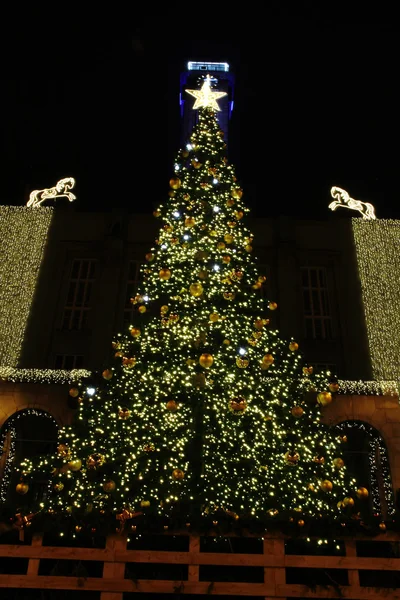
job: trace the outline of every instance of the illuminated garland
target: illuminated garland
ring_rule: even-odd
[[[20,419],[28,416],[32,416],[43,418],[47,418],[53,421],[57,425],[56,421],[52,415],[44,411],[35,409],[26,409],[15,414],[7,420],[3,428],[0,440],[0,446],[1,452],[5,452],[5,447],[7,436],[10,433],[10,443],[8,453],[6,458],[4,472],[0,484],[0,503],[4,503],[6,501],[8,488],[11,474],[13,470],[15,454],[16,432],[16,422]]]
[[[339,380],[339,394],[346,395],[382,395],[399,396],[399,381],[357,381]]]
[[[368,435],[370,444],[370,451],[368,456],[370,468],[372,505],[374,512],[380,514],[382,510],[377,478],[378,468],[382,476],[384,494],[387,505],[388,515],[392,516],[396,511],[394,502],[394,498],[388,453],[383,440],[375,428],[364,422],[356,421],[347,421],[334,426],[342,433],[346,432],[348,429],[355,428],[363,431]],[[379,466],[376,461],[376,455],[378,449],[380,460]]]
[[[374,220],[352,219],[352,225],[359,271],[373,374],[374,379],[400,380],[400,363],[399,359],[400,331],[400,221],[388,220]]]
[[[0,206],[0,328],[0,365],[16,367],[19,361],[27,322],[43,257],[48,234],[53,214],[53,209],[48,207],[35,209],[24,207]]]
[[[90,376],[91,372],[83,369],[65,370],[43,369],[19,369],[11,367],[0,367],[0,380],[15,382],[34,383],[59,384],[70,383]]]

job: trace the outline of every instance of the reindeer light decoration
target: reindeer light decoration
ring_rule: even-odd
[[[335,186],[331,188],[331,195],[335,200],[329,204],[329,208],[334,211],[340,206],[359,211],[364,219],[371,220],[376,219],[375,210],[372,204],[353,199],[349,195],[346,191],[339,187]]]
[[[40,206],[43,201],[50,199],[54,199],[62,197],[67,197],[70,202],[74,201],[77,197],[69,191],[75,186],[75,179],[71,177],[59,180],[54,187],[42,190],[35,190],[31,192],[27,204],[28,207],[35,207]]]

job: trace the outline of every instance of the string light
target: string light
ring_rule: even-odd
[[[17,367],[20,358],[25,331],[42,262],[53,215],[53,209],[48,207],[32,208],[7,206],[0,206],[0,247],[1,251],[0,272],[1,291],[0,312],[0,362],[1,366]]]
[[[400,363],[399,359],[400,337],[400,221],[377,219],[373,220],[351,219],[361,286],[373,376],[377,380],[400,380]]]
[[[71,383],[91,376],[91,371],[80,369],[69,370],[39,369],[20,369],[12,367],[2,367],[0,369],[0,379],[13,382],[39,383],[56,384],[62,384]]]

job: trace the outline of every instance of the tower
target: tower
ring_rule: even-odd
[[[192,100],[185,90],[189,88],[192,89],[200,89],[203,81],[208,74],[211,79],[212,90],[225,92],[226,96],[222,97],[219,101],[220,110],[218,114],[219,125],[224,132],[224,140],[228,145],[228,133],[229,121],[232,115],[234,100],[234,85],[235,79],[234,75],[230,70],[229,64],[225,62],[209,62],[189,61],[187,64],[187,69],[181,73],[180,82],[180,110],[182,122],[181,131],[181,146],[184,147],[188,140],[198,117],[198,111],[192,111]]]

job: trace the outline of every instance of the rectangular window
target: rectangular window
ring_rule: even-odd
[[[92,289],[95,278],[95,273],[96,261],[91,259],[75,259],[72,264],[71,272],[61,326],[65,330],[77,330],[86,329],[88,320],[88,312],[92,306],[90,306]]]
[[[141,279],[141,275],[140,270],[141,266],[141,262],[137,260],[131,260],[129,263],[127,284],[125,296],[124,313],[123,323],[124,327],[129,325],[131,323],[133,311],[133,306],[131,302],[131,298],[137,295],[138,285]]]
[[[306,338],[311,339],[332,339],[332,321],[329,300],[326,269],[323,267],[302,267],[301,271],[305,333]]]
[[[54,368],[57,369],[67,370],[78,369],[83,368],[83,355],[56,355],[55,359]]]

